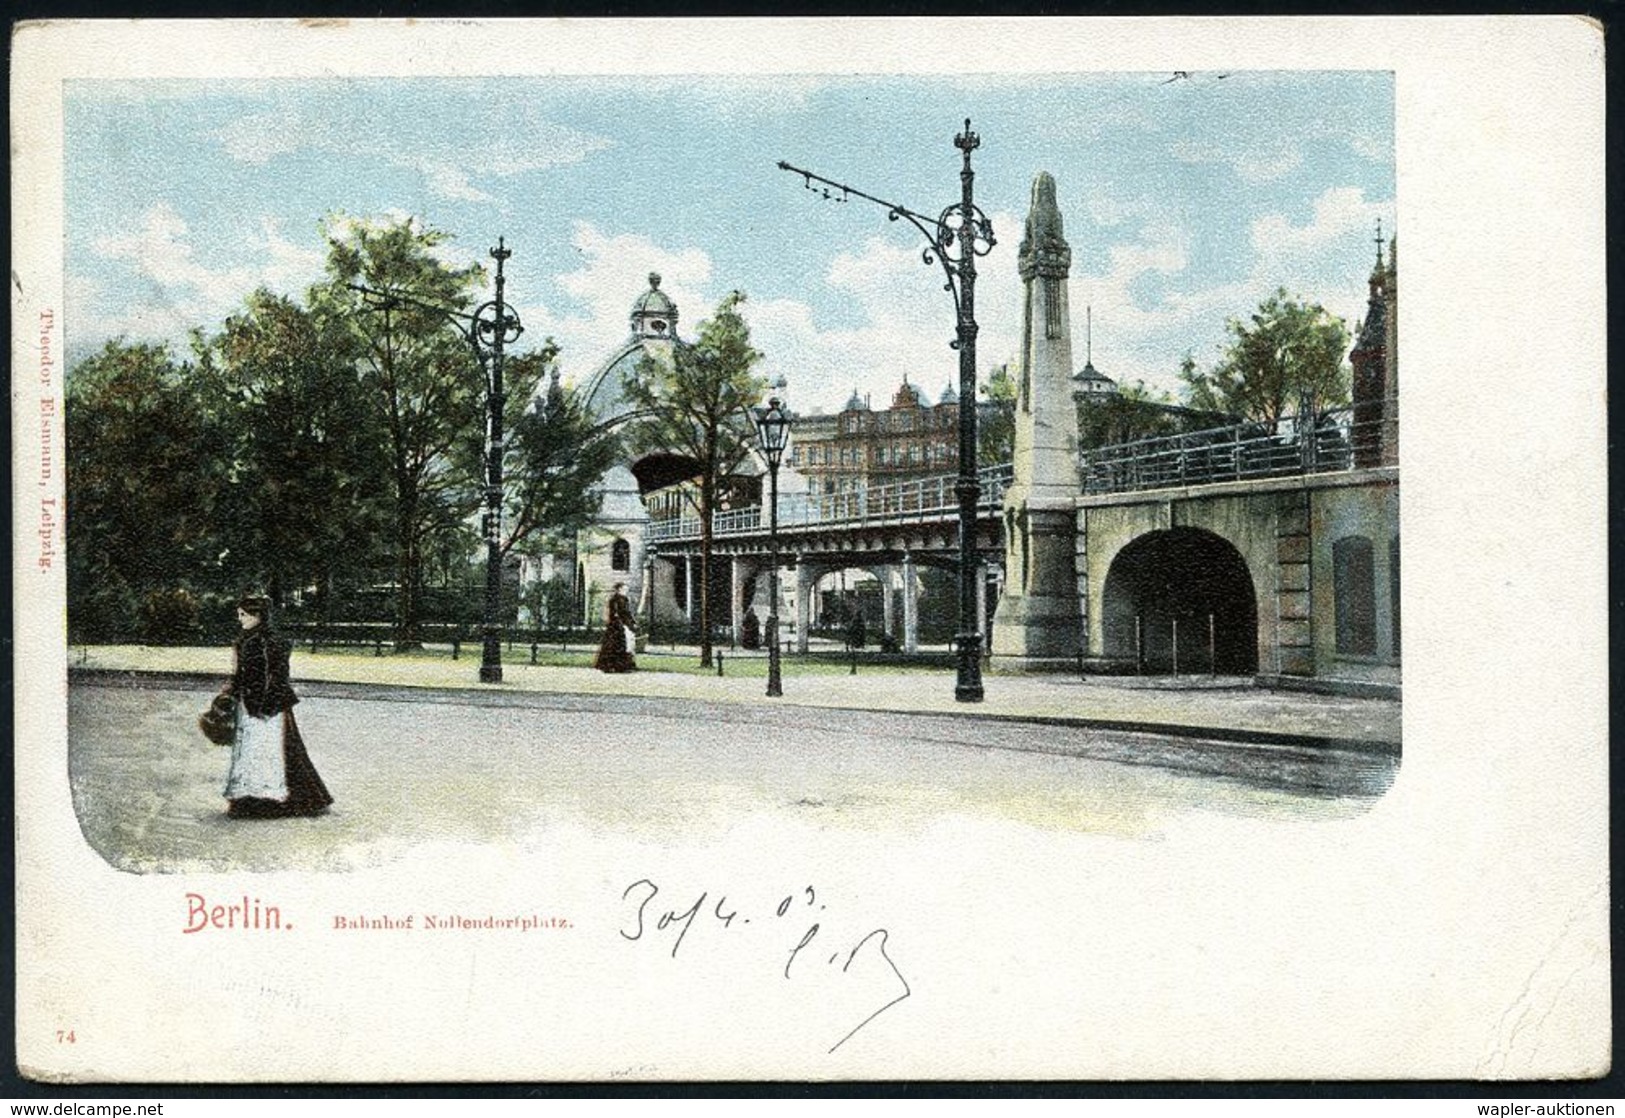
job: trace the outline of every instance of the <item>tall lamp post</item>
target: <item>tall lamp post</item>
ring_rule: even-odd
[[[489,251],[496,264],[495,297],[469,314],[393,292],[379,291],[356,284],[348,285],[383,310],[402,304],[437,314],[453,325],[469,344],[485,376],[487,393],[485,478],[482,529],[487,551],[487,574],[482,630],[482,660],[478,675],[482,683],[502,682],[500,605],[501,593],[501,526],[503,491],[504,420],[504,349],[524,332],[517,312],[504,300],[504,263],[512,254],[501,236],[497,246]]]
[[[778,168],[803,176],[805,187],[830,200],[845,201],[854,196],[886,207],[889,220],[907,219],[927,240],[929,247],[921,254],[925,264],[940,263],[956,307],[957,332],[950,346],[959,352],[959,454],[955,492],[959,502],[959,583],[956,700],[977,703],[984,697],[981,669],[981,635],[977,628],[977,593],[976,513],[979,493],[976,465],[976,339],[978,328],[974,315],[975,257],[986,255],[996,243],[990,220],[974,205],[971,154],[981,143],[966,119],[964,131],[954,138],[954,145],[962,152],[961,201],[948,206],[935,219],[781,161]]]
[[[779,398],[773,395],[765,406],[752,409],[763,454],[767,462],[770,477],[769,518],[770,561],[769,608],[767,623],[768,651],[768,680],[766,694],[769,698],[782,696],[778,609],[779,597],[779,560],[777,534],[777,481],[780,464],[789,439],[794,414],[784,409]]]

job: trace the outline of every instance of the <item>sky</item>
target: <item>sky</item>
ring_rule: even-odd
[[[506,289],[526,328],[518,350],[556,338],[564,379],[583,383],[628,335],[628,311],[654,271],[677,304],[685,339],[730,290],[740,290],[763,374],[785,377],[793,407],[837,411],[854,389],[886,401],[905,375],[934,399],[957,375],[954,305],[918,231],[864,200],[826,201],[776,165],[781,160],[929,215],[959,200],[961,155],[952,142],[968,116],[982,144],[973,154],[976,203],[992,221],[997,244],[977,265],[978,369],[1017,359],[1022,291],[1015,263],[1034,175],[1052,173],[1070,247],[1074,356],[1119,381],[1172,392],[1186,352],[1206,367],[1220,356],[1228,317],[1244,316],[1279,286],[1353,323],[1364,313],[1376,226],[1394,233],[1393,76],[1385,72],[1235,72],[992,76],[599,77],[217,81],[70,81],[66,96],[66,338],[70,363],[115,338],[168,342],[182,355],[193,327],[212,331],[258,286],[297,297],[323,274],[325,222],[410,217],[451,236],[442,254],[456,264],[484,260],[501,235],[510,249]]]

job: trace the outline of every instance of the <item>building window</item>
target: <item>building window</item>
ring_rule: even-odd
[[[1375,611],[1375,596],[1372,543],[1367,537],[1351,536],[1336,541],[1333,546],[1336,649],[1338,653],[1368,656],[1376,653]]]
[[[617,538],[611,545],[611,568],[615,571],[630,571],[630,546],[627,540]]]

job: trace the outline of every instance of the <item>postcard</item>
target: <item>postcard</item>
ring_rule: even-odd
[[[17,1053],[23,1075],[52,1083],[1066,1079],[1592,1078],[1610,1068],[1602,31],[1582,18],[53,22],[21,25],[13,35],[12,530],[17,641]]]

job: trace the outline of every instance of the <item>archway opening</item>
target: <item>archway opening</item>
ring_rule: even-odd
[[[1243,557],[1231,543],[1212,533],[1190,527],[1154,532],[1133,541],[1115,557],[1107,574],[1103,594],[1104,653],[1109,658],[1147,674],[1185,673],[1252,674],[1258,667],[1257,606],[1252,580]]]

